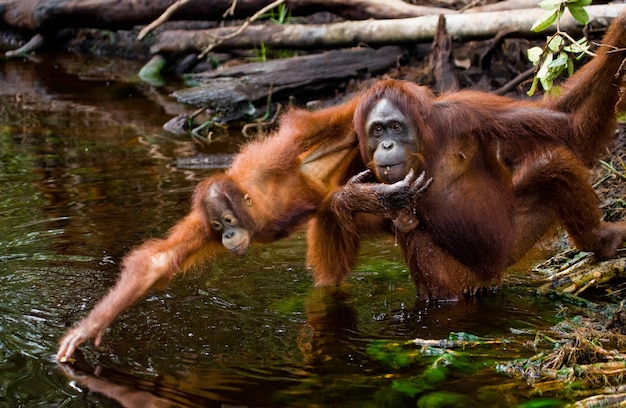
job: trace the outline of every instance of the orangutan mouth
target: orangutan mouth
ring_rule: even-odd
[[[385,183],[393,183],[402,180],[406,175],[405,166],[405,162],[391,165],[386,165],[378,166],[378,171],[379,175]]]

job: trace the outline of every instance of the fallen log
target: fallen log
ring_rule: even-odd
[[[378,74],[395,65],[404,54],[402,47],[388,46],[379,49],[363,48],[331,51],[319,54],[255,63],[250,63],[234,67],[190,75],[191,80],[199,82],[203,85],[176,91],[172,95],[180,102],[197,106],[213,108],[217,110],[230,109],[238,104],[254,102],[264,99],[269,95],[278,98],[288,96],[295,91],[304,92],[314,87],[316,92],[326,89],[336,89],[340,82],[355,78]]]
[[[92,0],[88,1],[66,0],[0,0],[0,22],[16,30],[45,33],[58,31],[65,28],[101,28],[110,30],[129,29],[137,25],[148,24],[164,13],[175,0]],[[438,13],[451,13],[455,11],[432,7],[418,6],[405,3],[401,0],[387,0],[383,3],[376,0],[354,0],[350,1],[328,0],[287,0],[286,4],[292,15],[305,15],[320,11],[329,11],[348,19],[387,18],[396,18]],[[176,10],[170,20],[223,20],[225,12],[229,11],[233,2],[229,0],[191,0]],[[271,0],[237,0],[230,18],[242,19],[247,17],[271,3]]]
[[[242,33],[235,37],[223,40],[216,49],[253,48],[261,44],[284,49],[304,49],[350,47],[365,44],[372,46],[426,42],[432,41],[437,30],[438,15],[389,20],[346,21],[338,23],[315,25],[303,25],[299,24],[250,26]],[[446,30],[455,41],[465,41],[490,38],[503,30],[513,30],[521,36],[537,36],[529,29],[546,11],[538,8],[520,10],[514,13],[506,11],[460,14],[451,14],[446,16]],[[209,44],[229,34],[234,28],[220,28],[204,30],[173,30],[160,33],[151,49],[152,53],[182,53],[202,51]],[[594,5],[586,8],[592,21],[604,24],[626,11],[626,4]],[[582,30],[580,26],[567,12],[560,21],[560,29],[572,33]],[[554,31],[553,27],[539,35]]]
[[[379,19],[392,19],[413,17],[436,14],[455,14],[455,10],[437,7],[423,6],[408,3],[402,0],[387,0],[383,1],[377,0],[293,0],[287,2],[287,6],[291,11],[293,7],[305,5],[311,9],[315,8],[331,12],[339,16],[349,20],[361,20],[370,18]]]
[[[0,3],[0,20],[7,26],[22,31],[53,33],[65,28],[100,28],[112,30],[129,29],[137,25],[146,24],[161,15],[173,1],[169,0],[121,0],[117,1],[107,0],[74,1],[70,0],[5,0]],[[194,0],[179,9],[175,15],[176,19],[221,19],[222,15],[229,7],[231,1],[225,0]],[[249,13],[269,2],[265,0],[240,0],[236,12],[236,17],[245,18]]]
[[[536,8],[541,0],[504,0],[498,2],[474,7],[467,9],[466,12],[470,12],[474,13],[481,12],[503,11],[510,10],[508,11],[525,9],[532,8]]]

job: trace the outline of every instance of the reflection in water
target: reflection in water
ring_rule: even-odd
[[[463,331],[484,336],[507,336],[511,328],[530,329],[546,325],[543,317],[553,315],[555,306],[544,299],[533,299],[530,289],[509,290],[465,304],[416,305],[414,289],[393,238],[363,243],[362,263],[342,290],[315,290],[305,266],[305,231],[273,245],[253,247],[245,258],[226,257],[206,266],[203,271],[137,303],[114,324],[97,350],[91,343],[81,347],[76,365],[59,367],[53,360],[57,342],[67,327],[81,319],[116,280],[120,259],[130,248],[151,237],[160,236],[188,210],[190,194],[197,181],[216,169],[176,166],[176,159],[196,154],[191,140],[171,138],[161,130],[161,124],[178,112],[162,93],[130,82],[116,82],[87,70],[82,62],[71,59],[49,62],[4,61],[0,66],[0,283],[5,293],[0,300],[0,400],[11,406],[180,406],[415,406],[417,397],[408,397],[394,389],[395,380],[419,376],[426,363],[419,363],[397,370],[373,359],[366,350],[373,339],[446,338],[451,331]],[[486,362],[480,376],[456,376],[430,391],[451,390],[488,406],[504,406],[524,400],[523,383],[517,395],[481,394],[481,387],[497,384],[501,379]],[[202,152],[223,160],[237,150],[237,139],[219,142]],[[525,351],[508,348],[499,358],[512,358]]]
[[[492,325],[483,331],[501,335],[505,322],[522,329],[538,323],[537,316],[519,308],[521,305],[502,298],[496,301],[501,310],[494,312],[493,305],[471,302],[466,305],[442,305],[435,307],[390,310],[390,316],[377,326],[387,328],[387,334],[365,333],[360,327],[359,321],[367,318],[363,310],[369,302],[362,302],[349,292],[311,289],[304,295],[305,320],[296,319],[288,332],[297,333],[297,338],[287,335],[290,341],[277,344],[239,346],[232,343],[234,338],[223,338],[235,349],[227,355],[217,346],[214,354],[200,355],[187,339],[181,340],[175,349],[187,350],[178,362],[170,361],[170,365],[180,368],[175,375],[166,367],[156,367],[158,356],[153,357],[151,370],[146,370],[150,362],[141,363],[139,370],[91,366],[79,350],[76,364],[63,365],[64,374],[79,387],[96,391],[129,407],[138,407],[147,401],[156,406],[179,406],[216,407],[228,404],[263,406],[364,406],[380,406],[384,400],[393,400],[392,406],[414,406],[414,400],[393,392],[389,387],[390,379],[419,374],[424,367],[420,365],[401,374],[390,372],[388,367],[372,360],[364,350],[373,339],[396,339],[400,341],[414,337],[391,332],[392,327],[405,332],[413,331],[423,338],[446,338],[450,332],[447,326],[459,331],[477,329],[481,323],[488,322]],[[454,379],[444,385],[444,389],[476,397],[477,390],[485,380],[483,373],[477,380],[470,378]],[[503,359],[519,356],[519,352],[502,346]],[[262,330],[252,335],[257,343],[263,343],[263,336],[270,335]],[[263,318],[253,318],[254,322],[271,322],[272,314],[266,311]],[[123,354],[121,343],[109,353],[116,355]],[[442,337],[428,337],[423,334],[431,332],[445,333]],[[291,354],[296,343],[301,355]],[[243,325],[248,317],[242,315],[237,318]],[[497,376],[492,373],[489,383],[497,382]],[[274,322],[273,327],[286,327]],[[253,353],[264,354],[255,358]],[[108,366],[116,366],[109,361]]]

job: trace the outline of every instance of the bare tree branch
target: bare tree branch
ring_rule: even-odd
[[[192,0],[178,0],[167,9],[161,16],[151,23],[143,28],[138,35],[138,40],[142,40],[147,34],[166,21],[181,7],[187,3]]]
[[[238,28],[234,31],[229,34],[222,36],[217,37],[204,48],[197,58],[201,59],[209,52],[218,45],[223,42],[227,40],[235,37],[242,33],[250,24],[272,9],[285,2],[285,0],[275,0],[275,1],[266,6],[260,10],[252,16],[246,19],[244,23]]]

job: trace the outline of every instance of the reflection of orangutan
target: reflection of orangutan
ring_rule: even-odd
[[[615,109],[621,95],[622,65],[626,51],[626,14],[612,23],[595,58],[568,80],[558,98],[536,103],[519,101],[480,92],[462,91],[436,97],[427,89],[412,83],[390,80],[380,82],[361,96],[354,120],[363,159],[377,180],[390,183],[403,179],[410,169],[425,172],[434,179],[427,192],[404,212],[385,211],[394,220],[419,295],[426,299],[451,299],[499,280],[504,269],[525,254],[557,220],[563,225],[579,249],[596,253],[601,258],[613,257],[626,238],[626,222],[602,223],[597,197],[588,181],[588,166],[596,160],[611,139],[615,129]],[[351,218],[370,201],[376,203],[380,197],[360,182],[367,176],[362,175],[353,183],[349,183],[319,210],[309,236],[309,259],[318,285],[332,285],[342,281],[355,263],[358,248],[360,224]],[[338,267],[337,258],[345,260]]]
[[[80,344],[93,337],[98,345],[106,329],[118,315],[154,287],[219,252],[245,253],[251,241],[270,242],[286,236],[307,220],[315,216],[309,232],[309,259],[317,286],[340,284],[355,263],[360,235],[368,231],[389,230],[389,222],[379,215],[393,215],[402,232],[402,243],[420,295],[431,298],[457,297],[462,291],[498,280],[504,267],[526,252],[555,220],[562,221],[580,248],[593,251],[604,257],[611,257],[626,237],[626,225],[601,223],[595,196],[586,180],[587,168],[610,140],[615,123],[613,108],[617,102],[620,80],[613,77],[620,67],[623,51],[607,53],[608,47],[601,48],[598,56],[569,81],[561,97],[538,105],[475,92],[460,92],[436,98],[423,88],[408,83],[384,82],[343,105],[313,113],[295,109],[285,115],[276,134],[245,147],[225,174],[210,177],[199,184],[194,194],[191,212],[176,225],[165,239],[148,241],[130,253],[124,260],[118,282],[84,319],[62,339],[56,358],[65,362]],[[604,42],[620,47],[626,45],[625,16],[616,20]],[[332,194],[352,176],[364,170],[366,160],[379,180],[393,185],[358,183],[367,176],[359,175],[337,194]],[[434,179],[429,188],[423,177],[414,180],[409,168]],[[353,125],[353,116],[361,144],[361,159]],[[415,213],[398,211],[409,205]]]
[[[151,240],[138,247],[125,257],[117,283],[83,320],[62,338],[57,357],[59,361],[66,361],[81,343],[93,337],[98,346],[106,329],[116,317],[155,286],[163,286],[176,275],[189,269],[194,265],[227,250],[236,255],[245,254],[251,242],[268,243],[285,237],[313,216],[323,200],[350,176],[365,168],[358,154],[358,144],[353,130],[352,119],[357,99],[343,106],[324,109],[316,112],[295,109],[285,114],[277,132],[263,140],[250,143],[237,155],[230,169],[224,173],[208,177],[196,186],[190,213],[173,227],[166,238]],[[422,178],[413,181],[411,175],[401,182],[376,188],[386,200],[371,210],[376,211],[383,206],[398,209],[408,204],[408,197],[419,193]]]

